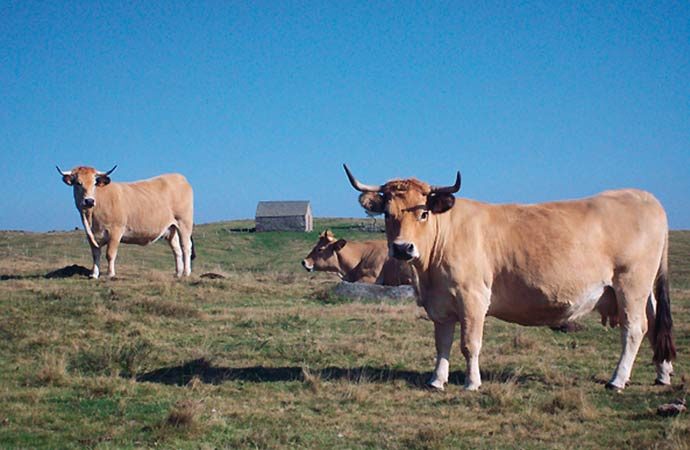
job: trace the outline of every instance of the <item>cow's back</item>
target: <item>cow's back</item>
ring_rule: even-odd
[[[183,221],[190,230],[193,225],[193,192],[191,186],[181,174],[166,174],[149,179],[127,183],[112,183],[105,187],[107,195],[99,195],[99,202],[103,198],[98,213],[101,222],[105,224],[117,224],[126,228],[125,243],[129,240],[133,242],[157,238],[172,224]]]
[[[663,208],[651,194],[637,190],[620,190],[605,192],[586,199],[528,205],[489,205],[460,199],[452,215],[466,214],[461,226],[454,224],[457,233],[449,247],[445,249],[448,257],[457,261],[455,273],[458,281],[469,273],[482,273],[486,281],[492,285],[492,306],[490,314],[511,321],[527,324],[547,323],[565,316],[579,313],[578,306],[594,301],[601,295],[604,287],[611,284],[614,276],[632,268],[656,273],[666,239],[667,223]]]

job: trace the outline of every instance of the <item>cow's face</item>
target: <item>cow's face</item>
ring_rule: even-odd
[[[76,206],[80,211],[87,210],[96,206],[97,196],[97,188],[108,185],[111,181],[109,175],[116,167],[107,172],[101,172],[91,167],[79,166],[70,171],[64,172],[58,169],[62,176],[63,182],[69,186],[72,186]]]
[[[363,192],[359,198],[360,204],[369,212],[375,214],[384,214],[389,251],[389,255],[398,259],[408,261],[427,260],[435,240],[437,230],[436,225],[436,216],[442,214],[451,209],[455,201],[453,193],[458,191],[460,186],[460,175],[458,174],[455,185],[447,187],[433,187],[416,179],[394,180],[380,186],[364,185],[356,181],[347,168],[345,169],[354,187]]]
[[[319,235],[319,239],[311,251],[302,262],[303,267],[310,272],[314,270],[327,271],[339,271],[339,263],[337,253],[346,245],[346,241],[342,239],[337,240],[329,229]]]

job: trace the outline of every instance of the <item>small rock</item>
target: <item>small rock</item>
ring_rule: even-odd
[[[202,274],[201,273],[200,278],[217,279],[223,279],[227,278],[223,275],[216,273],[211,272],[207,272],[207,273]]]
[[[387,286],[356,282],[354,283],[343,281],[333,288],[333,294],[346,298],[363,301],[383,301],[387,300],[400,301],[415,301],[416,295],[413,287],[408,285],[396,286]]]
[[[657,409],[657,414],[663,417],[671,417],[676,416],[687,410],[686,403],[685,399],[676,399],[669,403],[660,405]]]

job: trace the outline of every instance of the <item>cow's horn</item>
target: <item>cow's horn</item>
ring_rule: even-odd
[[[450,186],[431,186],[431,193],[438,194],[452,194],[458,192],[460,188],[461,184],[461,175],[459,170],[456,175],[456,180],[454,185]]]
[[[66,176],[72,175],[72,171],[62,171],[57,165],[55,166],[57,170],[61,175]]]
[[[107,176],[113,172],[117,167],[117,165],[116,164],[113,168],[108,171],[104,173],[105,172],[98,172],[97,174],[100,176]]]
[[[373,185],[366,185],[359,182],[352,174],[348,168],[346,164],[343,164],[346,174],[352,186],[357,190],[361,192],[381,192],[384,186],[378,185],[379,186]]]

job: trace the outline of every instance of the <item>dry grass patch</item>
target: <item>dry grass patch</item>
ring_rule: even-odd
[[[304,366],[302,368],[301,375],[302,381],[304,386],[314,394],[318,394],[321,388],[321,384],[322,384],[320,376],[318,373],[315,374],[310,371],[308,367]]]
[[[484,409],[491,413],[497,413],[506,410],[513,410],[522,400],[522,390],[518,383],[519,375],[519,371],[515,371],[517,372],[504,381],[500,380],[498,376],[495,377],[482,384],[479,393],[475,394],[464,391],[463,395],[478,395],[478,404]]]
[[[143,312],[155,316],[160,316],[179,319],[192,318],[202,319],[207,317],[207,315],[192,305],[155,298],[143,298],[132,301],[128,304],[128,308],[132,313]]]
[[[595,420],[598,416],[598,411],[591,403],[582,389],[574,389],[563,389],[557,392],[543,403],[540,409],[545,413],[553,415],[568,414],[574,414],[582,420]]]
[[[166,420],[166,424],[173,427],[191,429],[197,426],[200,414],[202,410],[202,405],[200,401],[188,399],[182,400],[175,403],[168,415]]]
[[[32,380],[30,378],[29,383],[33,385],[44,386],[57,386],[62,385],[66,382],[68,377],[67,370],[67,364],[65,356],[61,354],[48,353],[44,353],[41,358],[40,365]]]
[[[445,439],[449,434],[445,427],[441,425],[437,425],[433,426],[425,426],[416,432],[414,436],[403,440],[403,444],[405,448],[414,449],[427,450],[442,449],[447,447],[444,443]]]
[[[147,340],[140,338],[132,338],[127,340],[81,345],[70,359],[69,369],[78,373],[93,375],[118,375],[130,377],[135,375],[150,358],[154,350],[153,345]]]

